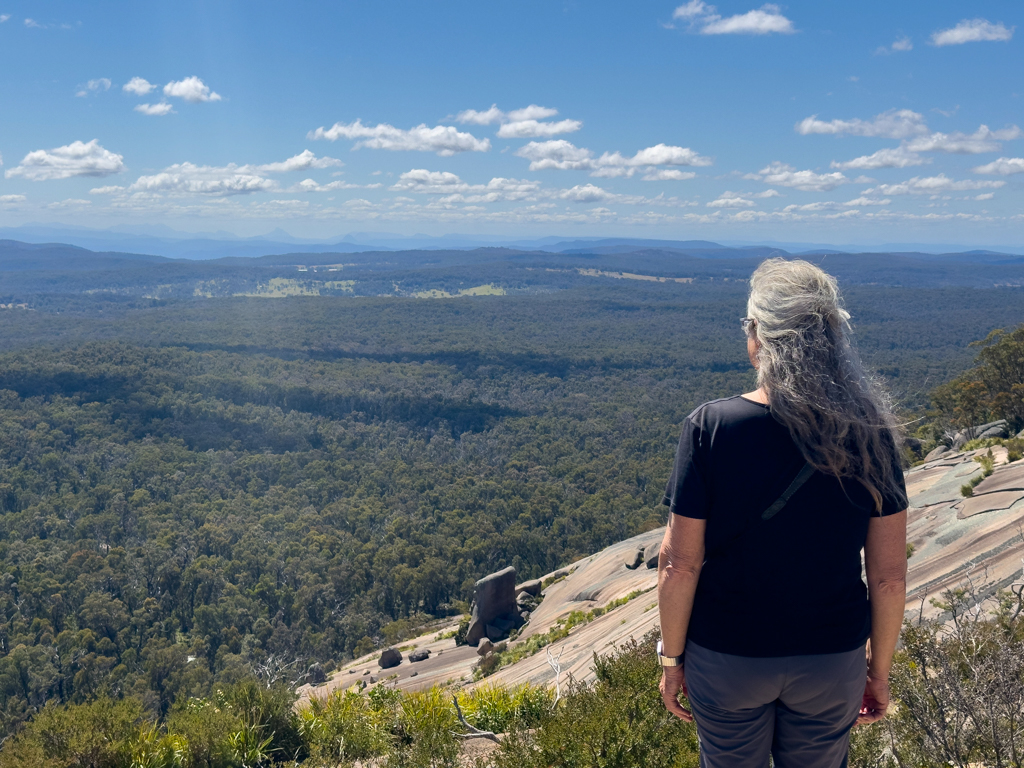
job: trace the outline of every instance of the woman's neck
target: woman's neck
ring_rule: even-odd
[[[766,405],[769,405],[767,394],[763,387],[750,392],[742,394],[741,396],[746,399]]]

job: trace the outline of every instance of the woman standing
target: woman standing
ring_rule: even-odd
[[[905,599],[907,502],[900,461],[898,428],[886,397],[864,373],[849,340],[850,329],[835,279],[807,261],[770,259],[753,272],[744,327],[750,360],[757,370],[758,388],[753,392],[702,404],[685,419],[665,502],[671,510],[659,562],[661,692],[667,709],[683,720],[696,720],[703,768],[768,768],[770,753],[777,768],[832,768],[846,765],[851,726],[882,719],[889,702],[888,676],[902,621]],[[687,693],[693,714],[680,705],[678,693]],[[861,579],[863,549],[868,585]]]

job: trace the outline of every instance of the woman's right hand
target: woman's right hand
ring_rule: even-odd
[[[885,716],[890,700],[888,677],[876,677],[868,673],[861,709],[855,725],[863,725],[877,722]]]

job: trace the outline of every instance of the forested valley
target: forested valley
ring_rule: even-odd
[[[538,291],[441,299],[344,296],[165,298],[65,290],[67,279],[0,286],[0,559],[0,739],[49,701],[84,703],[98,696],[129,697],[157,717],[181,700],[258,675],[297,682],[314,661],[327,667],[401,638],[436,619],[466,612],[475,579],[511,564],[523,579],[539,576],[609,544],[664,523],[660,502],[681,420],[700,401],[745,391],[754,384],[738,322],[746,306],[742,268],[737,278],[683,283],[576,277]],[[1024,294],[1019,287],[968,287],[926,277],[911,285],[850,279],[846,294],[861,352],[892,389],[909,423],[927,414],[933,388],[956,377],[975,360],[971,342],[1024,320]],[[464,282],[502,281],[478,264]],[[617,269],[639,269],[620,258]]]

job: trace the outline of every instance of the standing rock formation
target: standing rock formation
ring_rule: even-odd
[[[466,643],[475,647],[480,640],[486,636],[493,640],[500,639],[500,635],[507,631],[504,625],[510,626],[522,622],[517,608],[515,590],[516,570],[510,566],[502,570],[491,574],[477,581],[475,585],[475,596],[466,637]],[[496,631],[487,632],[488,624]],[[496,633],[499,637],[490,637]]]
[[[402,655],[396,648],[388,648],[382,652],[378,662],[379,666],[384,669],[397,666],[402,662]]]

